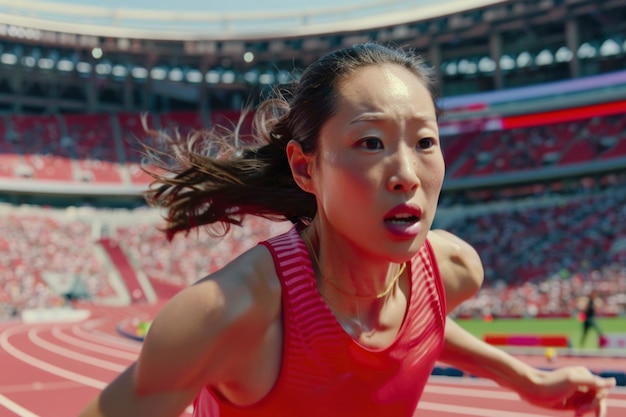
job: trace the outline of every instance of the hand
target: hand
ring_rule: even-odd
[[[574,417],[581,417],[594,411],[596,417],[607,417],[606,399],[610,389],[616,385],[616,380],[612,378],[602,378],[593,374],[587,369],[583,367],[565,367],[552,371],[543,371],[537,370],[537,374],[533,377],[534,382],[533,386],[528,387],[528,392],[520,392],[521,397],[533,404],[548,408],[563,410],[575,410]]]

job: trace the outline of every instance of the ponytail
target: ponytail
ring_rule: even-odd
[[[284,99],[272,99],[263,103],[254,114],[252,129],[252,143],[241,136],[238,129],[229,130],[224,127],[217,126],[208,131],[196,132],[185,138],[178,134],[170,136],[164,132],[148,131],[149,135],[161,144],[154,147],[144,145],[148,159],[157,169],[143,168],[154,179],[144,197],[150,205],[166,208],[164,231],[170,240],[179,232],[188,232],[196,227],[207,226],[210,233],[217,236],[226,234],[232,225],[241,225],[246,214],[278,221],[289,220],[293,223],[312,219],[316,211],[315,197],[299,188],[293,179],[286,153],[286,146],[291,138],[287,130],[283,126],[289,111],[289,104]],[[240,120],[240,125],[248,114],[244,110]]]

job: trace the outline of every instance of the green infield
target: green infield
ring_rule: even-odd
[[[465,329],[479,338],[483,340],[484,335],[489,333],[524,334],[536,334],[540,335],[547,334],[564,334],[568,335],[573,348],[594,349],[598,349],[598,339],[597,335],[593,329],[589,330],[587,337],[583,346],[580,346],[583,326],[581,322],[576,318],[558,319],[532,319],[495,319],[491,321],[487,321],[478,319],[460,319],[456,322]],[[618,317],[614,318],[598,318],[597,322],[604,333],[626,333],[626,317]]]

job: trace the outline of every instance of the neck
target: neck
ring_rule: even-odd
[[[372,257],[360,252],[357,248],[345,246],[351,246],[332,238],[331,233],[319,233],[316,223],[312,223],[303,233],[303,238],[307,244],[318,281],[318,287],[321,293],[329,295],[332,293],[333,298],[350,298],[359,299],[365,302],[386,299],[396,287],[399,279],[403,273],[406,265],[387,262],[376,262]]]
[[[403,284],[399,279],[404,272],[405,264],[400,265],[388,262],[360,262],[369,258],[366,254],[358,254],[354,251],[342,252],[340,244],[335,251],[335,241],[329,239],[323,240],[319,237],[324,235],[316,232],[315,222],[302,232],[302,237],[308,248],[316,277],[317,287],[321,296],[335,316],[338,322],[349,335],[364,346],[375,348],[386,346],[393,341],[398,332],[406,310],[407,300],[402,294],[407,288],[400,289]],[[328,274],[326,268],[339,273]],[[371,273],[378,267],[378,274]]]

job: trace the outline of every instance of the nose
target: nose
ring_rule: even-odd
[[[406,192],[417,189],[420,185],[420,180],[417,174],[416,165],[417,165],[416,156],[412,154],[411,150],[397,150],[395,157],[390,160],[390,170],[391,174],[388,178],[388,188],[390,191],[401,192]]]

